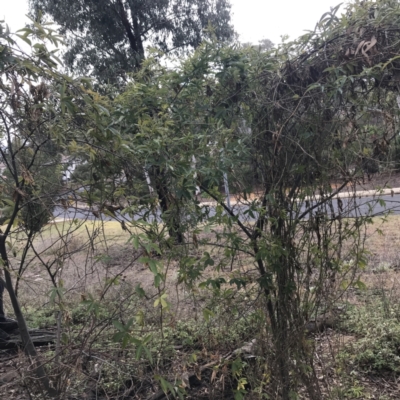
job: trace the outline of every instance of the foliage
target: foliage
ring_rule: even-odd
[[[32,329],[43,329],[55,326],[56,322],[54,309],[47,309],[42,307],[36,310],[32,308],[28,308],[25,312],[27,322]]]
[[[117,292],[122,301],[108,314],[107,293],[120,284],[122,272],[112,274],[111,262],[104,263],[97,295],[83,293],[84,301],[73,315],[96,336],[98,331],[107,331],[109,343],[136,362],[138,376],[151,367],[162,390],[181,394],[177,377],[161,375],[157,369],[168,365],[175,340],[194,347],[235,347],[246,337],[246,329],[256,327],[264,336],[263,366],[251,381],[241,359],[231,360],[231,377],[237,381],[234,390],[236,398],[244,397],[248,383],[257,381],[262,394],[287,400],[303,389],[311,400],[321,398],[321,388],[313,364],[314,352],[305,330],[311,318],[329,310],[337,298],[352,286],[362,287],[357,275],[366,265],[363,230],[371,220],[373,205],[361,213],[354,192],[366,174],[376,173],[386,160],[399,127],[399,109],[396,103],[400,5],[392,0],[351,3],[340,18],[336,7],[322,17],[315,29],[295,41],[261,51],[250,46],[223,45],[214,38],[204,42],[185,59],[173,59],[166,65],[155,50],[144,60],[142,33],[129,45],[141,62],[122,89],[115,85],[107,96],[96,93],[85,79],[72,79],[58,73],[50,61],[54,55],[42,47],[31,57],[16,54],[10,34],[6,34],[0,60],[4,66],[2,131],[8,147],[3,156],[10,178],[4,179],[3,205],[11,207],[11,218],[2,239],[11,233],[12,224],[24,219],[23,209],[41,200],[41,191],[34,186],[47,180],[40,168],[49,155],[74,157],[82,163],[81,172],[59,203],[66,209],[79,200],[98,220],[104,216],[119,221],[133,247],[128,265],[136,286]],[[107,2],[85,21],[63,12],[65,6],[37,0],[31,4],[46,6],[45,12],[65,21],[61,28],[69,32],[84,31],[93,35],[88,47],[80,48],[82,40],[70,36],[70,55],[80,51],[82,61],[95,68],[92,74],[104,80],[99,59],[92,55],[97,46],[105,50],[104,39],[121,46],[123,64],[127,59],[127,42],[120,42],[121,26],[105,38],[98,33],[108,33],[112,20],[96,18],[115,5]],[[62,246],[54,252],[47,251],[45,259],[36,250],[28,233],[44,232],[40,224],[25,223],[26,243],[21,265],[31,248],[39,265],[47,271],[53,287],[50,300],[67,316],[65,294],[75,290],[75,283],[65,286],[62,269],[74,251],[67,245],[74,232],[62,235]],[[357,362],[372,362],[375,367],[396,370],[397,326],[390,321],[385,337],[378,328],[363,332],[365,349],[358,349]],[[189,292],[201,316],[184,323],[174,320],[172,288]],[[111,259],[109,244],[94,240],[105,236],[96,227],[82,246],[96,263]],[[30,42],[30,34],[51,38],[54,34],[36,23],[34,32],[26,28],[21,38]],[[220,187],[227,176],[238,204],[229,204]],[[43,79],[52,95],[37,101],[38,79]],[[140,284],[142,270],[146,270],[153,284],[144,289]],[[214,202],[203,207],[196,194],[198,188]],[[119,14],[108,12],[107,17],[121,18],[128,9],[121,0]],[[343,200],[337,194],[346,188],[353,196]],[[135,14],[126,33],[133,34]],[[232,337],[224,337],[226,327],[232,329]],[[137,67],[138,59],[133,56],[131,68]],[[57,202],[57,191],[47,196]],[[78,13],[84,6],[74,1]],[[126,72],[127,65],[114,64]],[[116,61],[113,53],[106,63]],[[85,24],[93,22],[93,32]],[[90,11],[95,2],[87,2]],[[196,295],[206,296],[199,302]],[[86,346],[86,335],[80,343]]]
[[[1,177],[1,191],[0,202],[9,217],[0,236],[0,251],[6,287],[10,297],[21,335],[25,352],[33,361],[37,354],[27,329],[26,322],[17,298],[18,286],[23,274],[31,263],[27,262],[28,252],[33,252],[48,274],[53,287],[53,301],[64,292],[62,281],[59,277],[64,260],[58,256],[53,262],[46,262],[33,246],[34,236],[42,233],[44,226],[52,215],[54,207],[59,200],[63,208],[68,207],[70,199],[60,199],[61,184],[60,177],[62,169],[59,164],[61,157],[78,150],[77,142],[81,143],[81,149],[89,150],[96,141],[98,149],[101,143],[110,143],[110,137],[105,130],[102,117],[105,109],[94,102],[92,97],[88,95],[88,81],[82,78],[75,80],[58,72],[57,67],[59,60],[56,55],[56,50],[49,51],[45,45],[49,42],[56,46],[60,43],[60,39],[51,28],[36,21],[32,21],[32,27],[20,30],[17,36],[31,47],[31,53],[26,53],[18,47],[14,37],[4,25],[0,23],[0,99],[1,103],[0,120],[0,133],[2,140],[0,151],[1,160],[5,167],[5,171]],[[56,397],[61,386],[56,388],[50,385],[48,377],[42,365],[37,364],[34,369],[41,387],[49,396]],[[16,247],[10,243],[23,236],[20,265],[14,266],[10,262],[8,252],[12,250],[13,255],[17,256]],[[4,318],[2,290],[0,315]],[[91,129],[87,130],[87,122],[90,118]],[[15,288],[11,273],[16,275]],[[64,242],[68,236],[58,239]]]
[[[30,5],[33,15],[42,12],[60,26],[60,34],[65,35],[68,49],[64,57],[66,65],[72,70],[84,75],[89,73],[103,82],[118,82],[121,78],[126,81],[126,74],[138,69],[145,56],[145,47],[150,45],[164,52],[179,51],[197,47],[206,35],[214,35],[222,41],[232,38],[233,30],[230,24],[230,3],[226,0],[204,1],[206,0],[165,1],[161,0],[143,1],[132,0],[104,1],[88,0],[84,2],[74,1],[65,4],[51,0],[31,0]]]
[[[357,340],[349,345],[343,352],[343,357],[348,358],[350,354],[351,363],[356,365],[365,371],[369,371],[383,372],[388,371],[396,373],[400,371],[400,355],[399,351],[400,339],[400,329],[398,305],[394,303],[385,296],[372,297],[372,298],[363,305],[349,310],[347,314],[347,319],[343,327],[348,331],[357,336]]]
[[[186,202],[198,206],[192,192],[196,184],[217,203],[214,215],[198,213],[194,220],[200,223],[205,217],[210,235],[204,244],[213,249],[225,248],[224,255],[214,262],[214,255],[180,257],[181,279],[192,287],[197,283],[219,289],[232,285],[256,284],[265,301],[275,353],[270,361],[279,384],[276,389],[286,400],[297,383],[289,377],[295,372],[307,386],[311,399],[320,397],[317,381],[295,366],[308,363],[309,353],[301,341],[290,341],[290,335],[305,335],[304,327],[311,315],[329,307],[339,290],[358,283],[355,278],[357,270],[366,264],[360,227],[370,221],[369,216],[347,219],[357,213],[357,204],[349,203],[345,208],[336,195],[346,185],[357,186],[366,170],[368,175],[376,171],[375,167],[387,154],[388,143],[393,139],[398,125],[398,109],[389,116],[395,102],[394,87],[385,81],[393,72],[389,67],[392,63],[390,46],[398,43],[395,31],[383,38],[381,18],[370,19],[363,5],[350,5],[348,13],[340,19],[336,16],[337,8],[323,16],[315,31],[270,52],[259,52],[252,48],[220,47],[214,43],[204,43],[193,56],[171,71],[159,64],[156,59],[149,59],[118,101],[117,114],[125,134],[133,135],[131,152],[154,168],[152,178],[159,187],[159,199],[167,201],[161,192],[170,194],[177,215]],[[219,190],[221,178],[227,172],[240,201],[247,203],[245,212],[229,208]],[[228,280],[221,276],[221,270],[240,261],[241,256],[252,257],[253,274]],[[262,193],[259,199],[250,200],[246,197],[255,189],[254,182],[247,182],[245,173],[252,169]],[[199,227],[179,225],[180,233],[188,236],[203,231]],[[369,111],[371,105],[381,107],[379,116]],[[205,277],[209,269],[216,271],[217,277]],[[338,184],[338,189],[331,189],[333,180]],[[297,365],[292,362],[295,353]],[[375,51],[379,47],[388,51]]]

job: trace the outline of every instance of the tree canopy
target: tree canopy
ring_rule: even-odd
[[[37,15],[41,12],[60,26],[59,32],[66,37],[67,50],[63,57],[68,68],[83,75],[89,74],[96,77],[100,80],[114,82],[120,78],[124,78],[126,73],[138,69],[145,56],[147,46],[152,46],[164,52],[178,52],[197,47],[206,36],[215,35],[219,40],[224,41],[231,39],[234,33],[230,20],[230,0],[151,0],[147,1],[137,0],[75,0],[67,2],[52,0],[30,0],[31,13]]]

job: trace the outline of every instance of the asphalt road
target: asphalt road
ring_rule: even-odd
[[[320,211],[328,215],[337,214],[340,206],[345,217],[354,217],[364,215],[378,216],[390,212],[394,214],[400,214],[400,193],[393,196],[387,195],[378,197],[374,196],[355,198],[342,198],[341,203],[336,200],[333,201],[332,207],[326,207]],[[65,209],[61,207],[56,207],[53,213],[55,220],[70,219],[81,219],[94,220],[99,219],[94,215],[90,209],[78,206]],[[232,211],[238,216],[240,220],[255,220],[258,216],[256,212],[251,213],[246,205],[237,204],[232,207]],[[128,221],[132,219],[128,215],[123,216],[117,212],[115,218],[101,213],[101,218],[103,221],[120,220]],[[297,211],[297,215],[301,215],[305,213],[306,209],[312,207],[315,203],[310,202],[306,205],[304,202]],[[210,216],[215,216],[215,206],[209,205],[204,207],[204,212],[208,212]],[[157,210],[156,215],[150,215],[147,220],[151,221],[155,218],[160,220],[161,211]],[[134,216],[133,220],[140,220],[146,212],[144,210],[142,213]],[[307,218],[310,214],[305,214],[303,218]],[[314,214],[318,208],[313,209]]]

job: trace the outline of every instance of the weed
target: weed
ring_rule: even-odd
[[[383,371],[400,372],[400,326],[398,308],[395,304],[389,302],[386,296],[379,296],[381,297],[371,299],[369,303],[356,308],[354,307],[348,311],[348,318],[344,325],[345,329],[359,337],[359,339],[346,348],[342,353],[342,357],[346,357],[350,355],[352,362],[360,367],[364,370],[373,371]]]
[[[28,307],[26,310],[26,320],[29,327],[34,328],[42,329],[57,325],[56,324],[55,313],[53,307],[41,307],[36,309],[32,307]]]

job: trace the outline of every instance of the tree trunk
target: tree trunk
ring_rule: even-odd
[[[181,226],[179,219],[179,215],[173,212],[179,210],[171,210],[169,198],[169,192],[168,188],[163,181],[163,175],[159,168],[160,167],[155,167],[155,179],[154,179],[156,191],[159,199],[161,211],[165,216],[163,220],[167,226],[170,237],[173,238],[174,242],[178,244],[184,244],[184,236],[181,230]]]
[[[43,367],[37,358],[37,353],[29,333],[26,323],[13,287],[11,276],[9,270],[9,263],[5,244],[6,240],[6,235],[0,235],[0,253],[3,264],[3,269],[5,277],[5,285],[9,293],[14,312],[17,319],[19,330],[25,353],[36,365],[35,372],[42,386],[49,396],[53,398],[58,398],[59,396],[58,392],[53,388],[50,385],[48,377]],[[3,291],[0,294],[1,299],[0,303],[3,308]],[[3,315],[4,317],[4,311],[2,308]]]

